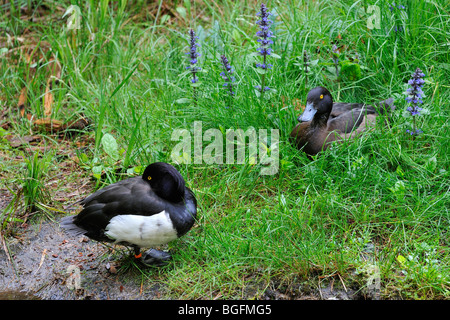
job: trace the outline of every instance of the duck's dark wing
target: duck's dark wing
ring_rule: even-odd
[[[337,103],[333,103],[332,110],[329,117],[334,118],[352,110],[366,108],[369,114],[375,113],[378,114],[386,114],[391,112],[396,108],[393,104],[393,98],[389,98],[379,102],[373,105],[365,105],[361,103],[343,103],[339,102]]]
[[[162,212],[166,207],[165,202],[158,196],[154,193],[149,184],[144,181],[141,177],[136,177],[124,180],[101,189],[89,196],[81,202],[83,209],[76,217],[69,217],[61,222],[61,226],[73,234],[83,234],[95,240],[102,241],[110,240],[104,234],[104,230],[108,224],[110,219],[117,215],[124,215],[131,214],[148,216]]]
[[[342,103],[338,102],[340,103],[333,103],[332,110],[329,117],[330,119],[335,118],[341,115],[354,109],[361,109],[364,105],[360,103]]]
[[[349,111],[343,113],[336,117],[329,119],[327,123],[327,128],[329,132],[334,130],[338,131],[342,133],[348,133],[360,126],[366,116],[371,114],[375,114],[375,110],[369,107],[364,106],[361,108],[356,108]]]
[[[357,103],[334,103],[327,125],[329,131],[336,130],[345,133],[349,133],[361,126],[362,123],[369,119],[373,120],[373,116],[380,114],[388,114],[395,109],[393,102],[393,98],[389,98],[374,105],[365,105]]]
[[[134,177],[123,180],[119,181],[110,185],[106,186],[90,195],[79,202],[83,206],[85,206],[94,203],[100,202],[105,203],[114,200],[115,195],[121,194],[122,195],[129,194],[131,189],[135,186],[142,184],[139,182],[143,182],[141,177]]]

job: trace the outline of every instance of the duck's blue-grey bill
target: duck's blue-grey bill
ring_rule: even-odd
[[[313,104],[311,103],[307,103],[307,104],[304,111],[302,115],[299,116],[297,120],[300,122],[304,122],[311,121],[317,111],[313,106]]]

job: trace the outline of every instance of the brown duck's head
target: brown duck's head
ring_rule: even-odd
[[[333,104],[333,100],[330,92],[326,88],[322,87],[317,87],[310,90],[307,96],[307,101],[305,109],[303,113],[296,119],[300,122],[307,122],[312,120],[316,114],[320,115],[330,113],[332,109]]]

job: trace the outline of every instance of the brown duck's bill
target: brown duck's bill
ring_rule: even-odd
[[[302,115],[299,116],[297,120],[300,122],[304,122],[311,121],[317,111],[317,109],[315,109],[312,103],[307,103],[307,104],[304,111]]]

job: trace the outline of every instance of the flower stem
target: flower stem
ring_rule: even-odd
[[[193,87],[193,98],[194,106],[197,107],[197,92],[196,87]]]
[[[261,77],[261,100],[262,100],[264,95],[265,89],[264,90],[265,86],[265,75],[267,74],[263,73]],[[263,60],[263,64],[266,65],[266,55],[264,55]]]

